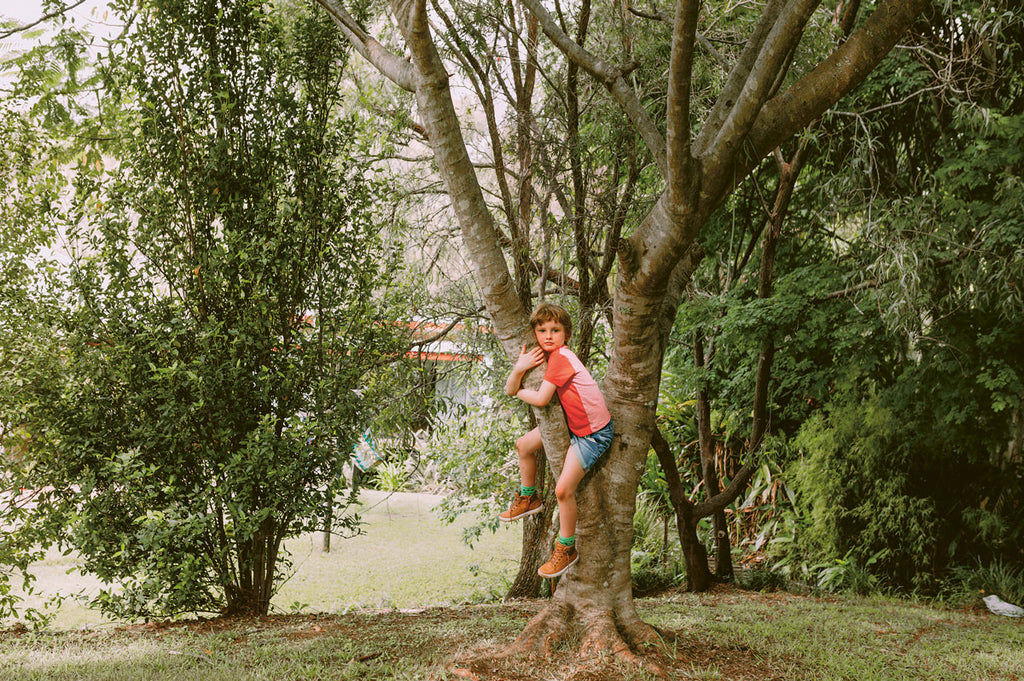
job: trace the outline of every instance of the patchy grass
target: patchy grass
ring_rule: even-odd
[[[504,595],[518,568],[522,531],[520,524],[501,524],[496,534],[484,533],[471,549],[460,540],[468,520],[447,526],[431,511],[441,497],[412,493],[387,494],[367,489],[361,493],[360,514],[365,524],[365,534],[347,539],[333,538],[331,553],[321,552],[319,535],[304,535],[286,542],[295,572],[271,602],[273,613],[317,612],[336,613],[355,608],[410,608],[497,600]],[[98,594],[103,585],[96,578],[76,572],[77,560],[74,555],[65,556],[54,550],[32,568],[37,579],[36,586],[44,595],[63,594],[66,598],[51,627],[57,629],[75,629],[111,623],[98,613],[83,604]],[[41,608],[44,597],[28,597],[25,604]]]
[[[782,593],[761,593],[719,588],[708,594],[681,594],[654,601],[642,611],[655,626],[685,632],[678,649],[704,675],[691,678],[856,680],[869,679],[924,679],[937,680],[1024,679],[1024,621],[993,617],[984,610],[955,610],[887,598],[814,598]],[[750,665],[761,666],[757,672]]]
[[[512,642],[543,601],[493,605],[466,605],[410,611],[397,610],[156,624],[77,632],[0,632],[0,680],[35,681],[178,679],[212,681],[278,679],[432,679],[592,681],[652,678],[640,670],[580,659],[573,644],[560,645],[549,659],[496,659],[487,655]],[[1024,679],[1024,621],[995,617],[982,610],[953,610],[902,601],[876,598],[824,599],[783,594],[766,594],[722,587],[705,594],[676,593],[638,602],[645,619],[677,636],[660,649],[646,652],[676,679],[783,680],[887,680],[891,679],[990,680]]]
[[[140,681],[145,680],[220,681],[276,679],[370,680],[383,679],[510,681],[620,681],[651,678],[645,671],[578,657],[579,635],[559,645],[549,659],[501,658],[496,654],[512,643],[543,601],[479,604],[502,595],[517,566],[521,529],[517,524],[482,538],[473,551],[461,543],[461,526],[443,526],[431,512],[436,496],[369,493],[363,496],[367,535],[334,542],[331,554],[322,554],[316,536],[301,537],[287,544],[297,571],[274,600],[275,616],[255,619],[222,619],[124,626],[101,622],[98,614],[70,602],[60,614],[57,625],[65,630],[30,631],[20,626],[0,631],[0,681]],[[906,601],[877,598],[820,598],[719,587],[705,595],[679,592],[637,601],[644,618],[667,633],[664,646],[644,652],[645,658],[666,668],[673,679],[780,681],[936,679],[944,681],[1024,680],[1024,620],[1003,619],[977,608],[952,609]],[[36,566],[41,585],[49,592],[94,594],[101,587],[95,580],[67,573],[75,558],[54,554]]]

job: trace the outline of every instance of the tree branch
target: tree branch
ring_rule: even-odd
[[[537,18],[543,31],[562,53],[605,86],[616,100],[623,111],[640,133],[663,175],[667,173],[665,139],[641,104],[635,93],[624,78],[624,69],[615,68],[588,52],[565,33],[539,0],[523,0],[524,3]]]
[[[734,501],[739,495],[741,491],[745,488],[757,467],[752,462],[748,461],[741,468],[723,491],[709,499],[694,506],[693,514],[697,518],[702,518],[710,516],[723,509]]]
[[[731,67],[727,58],[717,50],[702,32],[696,30],[695,35],[696,41],[717,61],[727,70]],[[642,11],[630,5],[627,9],[630,13],[638,17],[656,21],[671,25],[674,22],[659,12],[658,11],[646,12]]]
[[[772,95],[772,87],[778,82],[796,45],[802,36],[806,23],[821,0],[800,0],[789,5],[782,11],[769,32],[738,94],[735,102],[706,150],[705,156],[715,165],[716,160],[735,157],[740,145],[752,127],[765,102]]]
[[[729,111],[739,99],[739,95],[761,51],[762,47],[784,4],[782,0],[769,0],[758,23],[733,67],[722,90],[706,119],[694,143],[695,153],[702,156],[718,132]]]
[[[387,78],[406,91],[415,92],[416,86],[415,71],[409,61],[389,51],[365,31],[345,9],[339,0],[316,0],[337,24],[355,50]]]
[[[692,181],[688,181],[693,173],[694,160],[691,155],[690,101],[694,43],[700,4],[698,0],[680,0],[677,5],[677,12],[673,30],[666,109],[667,127],[666,141],[667,157],[668,200],[672,206],[683,203],[692,188]]]
[[[0,34],[0,40],[5,39],[17,33],[25,31],[56,17],[62,15],[83,4],[87,0],[79,0],[73,4],[45,15],[33,22],[23,26],[11,29]]]
[[[821,115],[844,95],[859,85],[895,45],[897,41],[916,19],[930,4],[930,0],[884,0],[861,27],[828,58],[786,90],[769,100],[760,112],[750,131],[748,159],[758,159]],[[745,168],[741,167],[736,174],[741,177]],[[750,161],[737,159],[745,166]]]

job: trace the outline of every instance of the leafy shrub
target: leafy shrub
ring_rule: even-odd
[[[373,473],[370,480],[367,484],[381,491],[392,492],[402,492],[407,490],[407,485],[409,476],[403,463],[395,460],[389,460],[379,464],[373,469]]]
[[[782,572],[762,566],[758,566],[751,569],[737,572],[736,579],[738,585],[745,589],[757,591],[771,591],[784,590],[788,582],[787,577]]]
[[[651,594],[680,584],[685,578],[685,569],[679,558],[677,534],[673,531],[674,526],[660,496],[651,494],[649,490],[637,496],[633,524],[634,530],[633,547],[631,557],[631,571],[633,590],[636,595]]]
[[[447,418],[438,423],[424,447],[425,456],[436,463],[438,476],[452,490],[438,506],[441,520],[452,522],[466,512],[475,511],[485,520],[472,524],[464,530],[464,538],[469,544],[485,529],[497,529],[497,515],[506,508],[513,489],[519,485],[518,466],[514,443],[516,438],[526,432],[526,420],[505,409],[500,405],[488,406],[478,403],[470,406],[460,418]]]
[[[979,562],[972,566],[957,566],[951,569],[950,574],[944,585],[943,596],[954,603],[980,605],[982,596],[994,593],[1004,600],[1019,605],[1024,605],[1024,567],[1011,565],[1001,560],[996,560],[986,565]]]
[[[643,551],[633,550],[631,557],[631,576],[633,593],[637,596],[650,595],[679,585],[685,582],[685,566],[677,560],[664,561],[660,555]]]
[[[895,415],[875,399],[867,399],[863,403],[834,405],[827,418],[819,416],[811,419],[800,432],[796,443],[807,450],[807,458],[797,467],[796,488],[809,526],[799,539],[801,548],[818,571],[825,571],[823,588],[846,583],[846,570],[870,564],[897,583],[912,587],[925,587],[930,584],[932,560],[936,547],[937,514],[933,500],[909,493],[917,472],[907,446],[901,442]]]
[[[637,496],[633,522],[634,535],[633,540],[633,551],[641,551],[660,556],[665,556],[669,550],[669,537],[675,534],[669,531],[670,524],[674,530],[673,517],[657,497],[653,497],[647,493],[642,493]]]
[[[810,574],[814,576],[816,589],[834,593],[843,592],[859,595],[866,595],[877,591],[879,584],[879,579],[868,569],[882,557],[882,553],[872,556],[863,564],[859,562],[849,554],[828,564],[809,567]]]

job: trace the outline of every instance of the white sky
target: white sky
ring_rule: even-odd
[[[24,24],[35,20],[44,15],[41,0],[0,0],[0,15],[19,20]],[[89,0],[70,12],[80,18],[85,19],[91,17],[93,9],[106,6],[106,0]],[[71,5],[77,0],[70,0]]]
[[[105,22],[107,0],[87,0],[82,4],[68,11],[67,17],[76,24],[88,27],[91,33],[99,37],[114,32],[118,28]],[[38,20],[45,15],[41,0],[0,0],[0,17],[14,20],[20,26],[25,26]],[[29,46],[22,34],[18,33],[8,38],[0,43],[0,53],[22,49]],[[71,5],[78,0],[65,0]]]
[[[41,3],[37,0],[0,0],[0,15],[10,18],[18,19],[23,21],[32,17],[41,15]]]

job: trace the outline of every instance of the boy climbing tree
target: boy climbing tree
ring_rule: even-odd
[[[556,392],[565,413],[571,440],[555,489],[558,504],[559,536],[551,557],[538,571],[541,577],[552,578],[560,576],[579,560],[575,544],[575,531],[577,519],[576,489],[588,471],[609,448],[613,435],[613,424],[602,394],[593,378],[577,357],[566,345],[571,336],[572,324],[568,313],[561,307],[548,303],[540,303],[529,320],[539,346],[528,349],[524,347],[507,380],[506,393],[534,406],[545,407]],[[537,453],[542,445],[539,429],[535,427],[516,441],[520,469],[521,487],[509,509],[499,515],[499,521],[510,522],[543,511],[543,504],[536,491]],[[522,379],[526,372],[548,361],[542,385],[536,390],[521,388]]]

